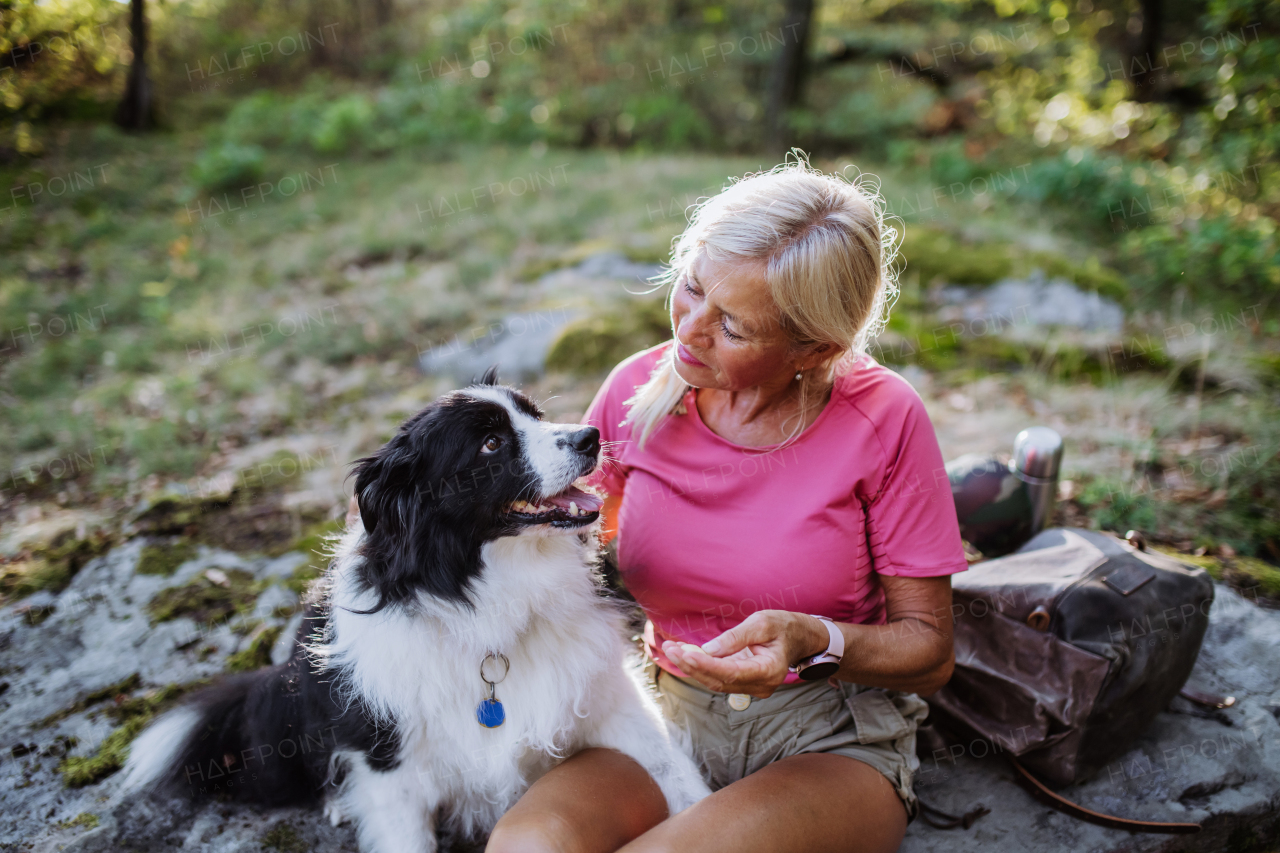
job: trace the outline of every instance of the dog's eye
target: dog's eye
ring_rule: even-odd
[[[503,441],[499,436],[490,435],[485,441],[483,445],[483,452],[490,453],[497,451],[503,445]]]

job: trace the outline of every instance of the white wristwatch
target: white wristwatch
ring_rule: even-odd
[[[828,648],[821,653],[805,658],[788,669],[795,673],[803,680],[815,681],[829,678],[838,672],[844,651],[844,636],[831,618],[811,613],[812,617],[823,621],[828,629],[830,640]]]

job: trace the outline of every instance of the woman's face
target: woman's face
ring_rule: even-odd
[[[790,358],[793,348],[777,320],[777,312],[765,279],[765,261],[716,262],[701,253],[688,271],[680,276],[675,283],[672,312],[676,343],[675,371],[686,382],[695,387],[725,390],[738,390],[765,385],[781,385],[789,382],[796,369]]]

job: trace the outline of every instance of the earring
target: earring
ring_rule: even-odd
[[[798,371],[795,375],[795,380],[800,381],[802,378],[802,373]]]

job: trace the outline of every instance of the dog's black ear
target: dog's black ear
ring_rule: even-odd
[[[498,364],[495,363],[487,369],[477,384],[492,386],[498,384]]]
[[[357,460],[354,472],[356,476],[355,492],[362,522],[366,532],[373,532],[384,517],[398,513],[396,504],[402,497],[405,475],[400,469],[408,460],[407,439],[404,433],[400,432],[371,456]]]

